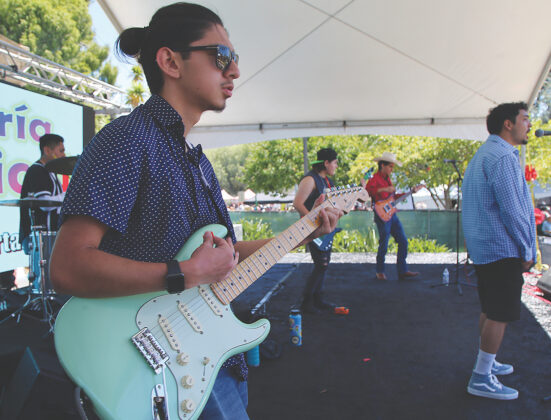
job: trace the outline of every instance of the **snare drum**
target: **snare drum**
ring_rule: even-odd
[[[51,253],[54,245],[57,232],[41,230],[38,230],[33,237],[33,249],[30,251],[33,253],[32,258],[33,262],[32,267],[30,267],[35,275],[35,279],[32,284],[32,291],[35,293],[42,293],[42,284],[44,284],[44,294],[53,294],[55,292],[51,283],[49,273],[49,269]],[[44,274],[44,283],[42,283],[42,277]]]

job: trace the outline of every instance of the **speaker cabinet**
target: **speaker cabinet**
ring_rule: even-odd
[[[547,294],[551,294],[551,269],[545,271],[540,278],[537,283],[537,286]]]
[[[75,408],[74,395],[74,386],[63,371],[55,355],[45,352],[37,352],[26,347],[13,374],[11,379],[7,384],[4,390],[0,407],[0,420],[25,420],[29,419],[50,420],[75,420],[80,419]]]

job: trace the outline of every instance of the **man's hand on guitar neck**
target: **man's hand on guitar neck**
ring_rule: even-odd
[[[301,246],[306,244],[310,242],[316,238],[332,232],[336,227],[339,220],[343,215],[343,211],[332,207],[328,207],[321,209],[319,213],[318,213],[321,223],[316,229],[297,246]],[[321,194],[315,202],[313,208],[313,209],[317,207],[322,204],[325,200],[325,194]]]

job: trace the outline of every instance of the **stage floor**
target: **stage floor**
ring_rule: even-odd
[[[387,266],[388,282],[375,280],[374,255],[335,254],[328,270],[325,289],[328,300],[350,308],[349,315],[319,314],[302,316],[303,345],[297,348],[289,343],[288,316],[290,309],[298,304],[303,286],[312,267],[308,254],[293,254],[286,257],[237,299],[236,312],[249,312],[284,276],[288,276],[261,311],[273,324],[258,367],[249,369],[249,412],[251,419],[408,419],[413,418],[486,419],[551,418],[551,401],[542,402],[542,398],[551,395],[551,320],[549,303],[534,294],[528,283],[523,298],[521,320],[508,326],[498,360],[513,364],[516,372],[502,378],[503,383],[519,390],[519,399],[514,401],[497,401],[471,396],[465,390],[478,348],[477,322],[480,311],[475,287],[464,285],[460,296],[458,286],[430,287],[441,282],[443,268],[448,267],[451,281],[455,280],[455,254],[410,256],[410,269],[422,272],[417,280],[398,282],[393,263]],[[25,318],[19,326],[12,321],[0,325],[0,386],[8,382],[17,362],[17,357],[27,345],[53,354],[51,339],[41,339],[46,326]],[[279,357],[269,359],[270,353],[281,349]],[[466,280],[462,266],[459,280]]]

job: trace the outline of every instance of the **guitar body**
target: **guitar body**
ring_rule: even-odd
[[[310,243],[315,246],[316,246],[318,250],[323,251],[327,251],[332,247],[333,241],[335,234],[343,230],[341,229],[343,228],[337,227],[332,232],[315,239]]]
[[[269,333],[269,321],[262,319],[252,324],[243,324],[233,314],[228,304],[317,228],[321,222],[318,216],[320,209],[332,207],[348,213],[357,200],[368,201],[367,191],[362,186],[343,189],[336,188],[328,192],[326,200],[308,214],[240,262],[227,278],[211,285],[203,285],[175,294],[161,292],[114,298],[95,299],[71,298],[59,312],[55,326],[55,347],[62,366],[73,381],[80,386],[90,399],[97,414],[103,419],[142,420],[155,418],[154,413],[167,411],[170,419],[192,420],[198,418],[209,397],[220,367],[230,357],[259,345]],[[189,260],[192,254],[203,242],[203,234],[211,230],[217,237],[225,237],[228,231],[224,226],[213,224],[201,228],[192,235],[176,256],[177,261]]]
[[[388,222],[397,211],[397,204],[402,201],[409,197],[414,191],[410,191],[410,192],[403,194],[397,199],[393,194],[388,198],[384,200],[380,200],[375,203],[373,207],[375,212],[384,222]],[[420,184],[413,188],[413,190],[417,190],[420,187],[425,187],[424,185]]]
[[[248,350],[260,344],[269,332],[269,322],[263,319],[249,325],[241,322],[234,316],[229,305],[222,304],[208,286],[199,286],[177,294],[151,293],[118,298],[88,299],[72,297],[63,307],[58,315],[55,326],[55,345],[60,362],[73,381],[80,386],[90,399],[97,414],[103,419],[151,419],[153,415],[153,395],[166,395],[170,419],[196,419],[200,414],[211,392],[218,370],[229,357]],[[150,335],[138,334],[137,341],[154,353],[155,341],[167,357],[164,384],[162,369],[157,374],[131,339],[144,328]],[[178,260],[186,260],[201,243],[204,232],[209,230],[221,238],[227,234],[226,228],[219,225],[209,225],[194,233],[177,255]]]
[[[374,210],[379,217],[385,222],[388,222],[397,211],[396,204],[394,197],[394,195],[384,200],[377,201],[374,205]]]

